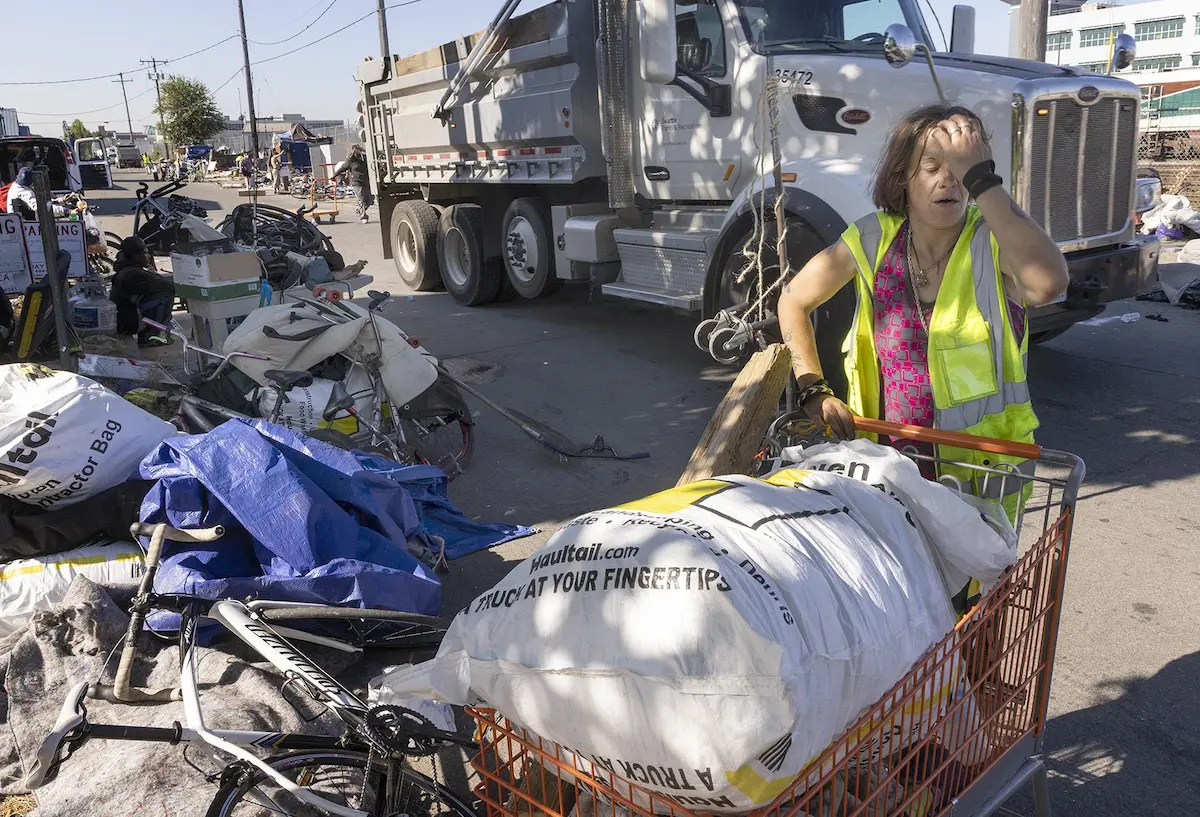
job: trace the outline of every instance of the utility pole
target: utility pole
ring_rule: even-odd
[[[253,87],[244,14],[243,0],[238,0],[238,7],[241,39],[244,61],[244,68],[247,91],[247,104],[251,130],[251,145],[253,160],[255,164],[255,171],[251,176],[250,185],[252,189],[256,187],[257,177],[257,165],[259,149],[259,144],[257,124],[254,103]]]
[[[122,92],[127,119],[128,132],[131,145],[134,144],[134,138],[131,119],[128,105],[127,94],[125,88],[125,84],[133,80],[125,80],[122,73],[118,73],[119,79],[112,81],[121,84],[122,88]]]
[[[159,137],[163,142],[164,149],[163,153],[165,159],[168,154],[169,156],[170,147],[163,132],[163,116],[161,102],[160,80],[164,77],[158,70],[158,64],[167,65],[168,61],[159,61],[153,57],[148,60],[140,60],[139,62],[144,65],[148,63],[152,66],[148,76],[155,84],[157,107],[159,114]]]
[[[1021,0],[1019,26],[1019,57],[1034,61],[1045,62],[1048,12],[1049,0]]]
[[[75,371],[75,362],[70,349],[70,342],[66,326],[68,303],[64,280],[59,277],[57,258],[59,249],[56,225],[50,207],[51,196],[47,170],[39,166],[33,173],[33,188],[36,200],[38,221],[41,235],[47,277],[49,281],[55,326],[55,334],[59,349],[59,363],[61,371]]]
[[[384,62],[384,71],[383,78],[388,79],[391,75],[391,54],[388,37],[385,0],[377,0],[377,19],[379,32],[381,55]]]

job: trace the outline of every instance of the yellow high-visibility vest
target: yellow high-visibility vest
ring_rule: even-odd
[[[1028,331],[1019,343],[1012,328],[999,266],[999,247],[977,208],[970,206],[964,227],[949,258],[929,324],[928,366],[935,411],[935,428],[1029,444],[1039,424],[1031,405],[1026,375]],[[877,419],[881,416],[880,365],[874,342],[875,274],[906,219],[876,211],[848,226],[841,238],[856,261],[857,306],[854,322],[843,346],[848,384],[848,408],[857,415]],[[977,496],[1003,500],[1010,517],[1015,517],[1018,493],[1029,495],[1021,478],[989,477],[977,470],[941,463],[938,472],[956,477]],[[1018,458],[938,445],[937,456],[941,459],[1032,474],[1032,464]]]

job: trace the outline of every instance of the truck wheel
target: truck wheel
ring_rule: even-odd
[[[852,325],[857,295],[852,281],[813,313],[817,349],[824,376],[839,397],[845,397],[846,383],[841,346]],[[711,275],[705,294],[705,315],[710,318],[717,310],[756,300],[760,289],[757,276],[752,273],[739,282],[738,277],[746,261],[742,251],[753,237],[753,225],[748,221],[743,236],[733,242],[715,281]],[[800,218],[789,218],[787,235],[789,263],[793,270],[798,270],[824,248],[824,241]],[[769,289],[778,279],[779,273],[774,222],[768,222],[766,231],[763,262],[764,268],[763,287]],[[774,315],[780,290],[777,286],[767,298],[766,307],[770,315]],[[781,340],[776,327],[766,333],[771,341]]]
[[[483,249],[482,209],[477,205],[461,204],[445,208],[440,217],[438,231],[438,260],[443,283],[456,302],[466,306],[476,306],[492,302],[499,292],[501,281],[505,273],[499,259],[485,259]]]
[[[523,297],[532,299],[551,294],[561,288],[562,281],[553,272],[554,254],[549,207],[538,198],[517,198],[508,206],[503,219],[501,239],[505,271],[514,289]]]
[[[437,288],[441,282],[437,254],[438,212],[433,206],[423,201],[403,201],[395,207],[392,216],[392,250],[394,263],[402,281],[415,291],[429,291]]]

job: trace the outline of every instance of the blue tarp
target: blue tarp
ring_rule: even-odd
[[[255,597],[392,609],[435,615],[440,612],[440,585],[434,574],[411,555],[404,544],[409,537],[429,542],[431,533],[445,539],[448,554],[458,555],[532,533],[528,527],[471,523],[448,502],[442,471],[427,466],[405,467],[378,458],[347,452],[270,423],[259,421],[230,421],[206,434],[169,437],[139,465],[141,478],[158,480],[142,502],[141,521],[163,521],[180,528],[224,525],[227,532],[218,543],[191,545],[169,543],[154,585],[157,593],[184,592],[210,597]]]
[[[192,145],[186,147],[186,159],[190,160],[205,159],[212,153],[214,147],[206,145]]]

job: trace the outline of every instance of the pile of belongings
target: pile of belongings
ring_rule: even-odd
[[[386,674],[382,683],[395,694],[426,696],[455,705],[482,701],[542,739],[569,765],[624,775],[650,791],[707,813],[738,813],[767,804],[794,784],[805,767],[951,631],[957,618],[951,600],[972,576],[987,588],[1017,559],[1017,537],[1000,512],[995,520],[942,484],[925,481],[912,461],[890,447],[859,441],[807,449],[795,464],[760,480],[740,475],[715,477],[576,518],[455,618],[434,660]],[[989,743],[957,650],[943,646],[949,670],[914,679],[915,701],[880,715],[892,744],[860,746],[863,768],[917,741],[952,710],[940,734],[947,749],[983,758]]]
[[[237,243],[255,249],[264,265],[266,277],[275,290],[284,290],[303,282],[314,284],[327,283],[347,268],[342,255],[334,249],[332,242],[314,224],[293,211],[258,203],[249,203],[236,206],[218,227],[219,231]]]
[[[130,542],[129,525],[138,518],[142,500],[151,484],[133,478],[141,460],[176,432],[175,428],[87,378],[35,364],[0,365],[0,561],[0,636],[22,628],[34,611],[47,609],[63,598],[74,576],[83,575],[112,588],[135,585],[141,574],[141,551]]]
[[[1149,290],[1137,296],[1137,300],[1167,303],[1178,305],[1186,309],[1200,309],[1200,239],[1194,239],[1186,243],[1177,256],[1176,263],[1160,263],[1158,268],[1159,280]]]
[[[1167,239],[1180,240],[1200,237],[1200,213],[1192,208],[1188,199],[1182,195],[1163,194],[1161,203],[1141,216],[1143,234],[1154,234]]]

